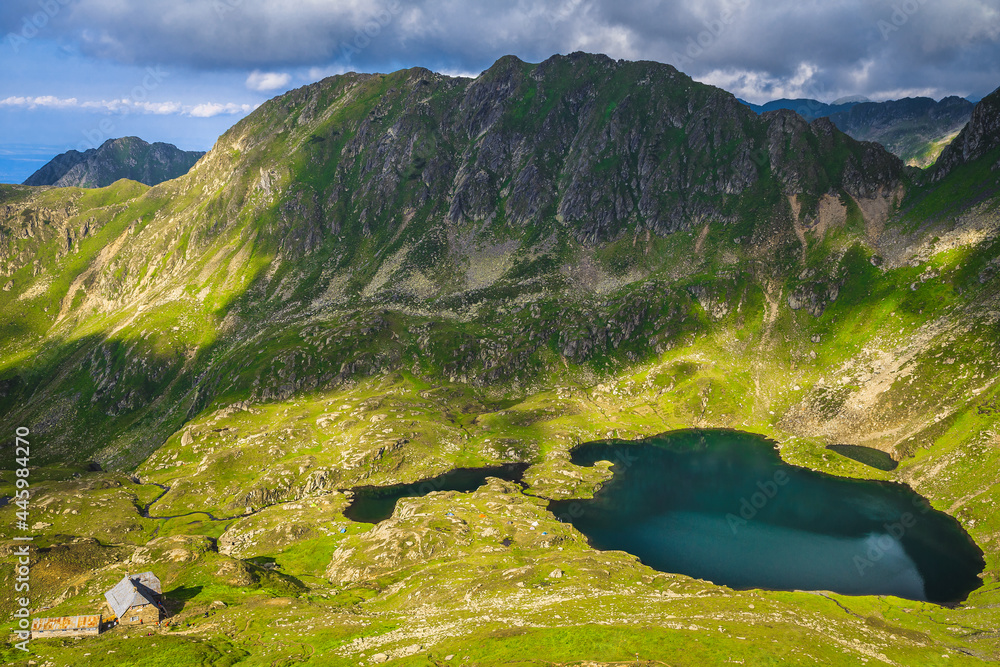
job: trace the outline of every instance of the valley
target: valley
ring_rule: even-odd
[[[1000,92],[984,98],[933,168],[913,169],[877,144],[852,140],[827,120],[808,121],[787,110],[756,114],[725,91],[696,82],[669,66],[576,53],[533,64],[506,56],[473,80],[422,70],[334,76],[274,98],[232,127],[187,175],[151,187],[123,179],[101,189],[0,186],[0,409],[5,424],[31,430],[32,603],[51,615],[92,613],[104,590],[129,571],[155,570],[176,623],[150,637],[119,628],[95,638],[32,642],[40,664],[133,664],[607,664],[639,659],[652,664],[982,664],[1000,659],[1000,521],[998,517],[1000,305]],[[772,439],[783,462],[834,476],[902,483],[958,522],[985,555],[980,585],[959,605],[815,591],[739,590],[653,569],[623,551],[601,551],[547,509],[551,501],[586,501],[612,477],[607,464],[575,465],[570,454],[581,443],[707,428],[735,429]],[[398,499],[391,517],[373,524],[348,519],[349,488],[414,484],[452,469],[526,464],[522,485],[494,478],[472,492],[440,491]],[[0,586],[12,585],[15,505],[0,506]],[[872,467],[836,452],[830,445],[865,446],[888,454],[897,466]],[[15,493],[13,451],[3,450],[0,497]],[[0,646],[4,664],[28,664],[11,643]]]

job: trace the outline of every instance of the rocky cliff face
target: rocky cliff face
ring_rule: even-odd
[[[787,196],[807,195],[815,197],[836,193],[844,193],[856,199],[869,199],[889,196],[903,183],[902,164],[898,159],[876,144],[855,142],[841,132],[827,119],[821,118],[808,123],[794,112],[780,110],[766,113],[761,117],[767,124],[767,151],[771,172],[781,185],[782,193]],[[838,160],[831,160],[831,156],[840,156]]]
[[[938,182],[960,165],[970,163],[996,151],[1000,146],[1000,88],[977,103],[968,124],[942,153],[936,164],[933,179]]]
[[[105,141],[100,147],[82,152],[71,150],[56,157],[29,177],[23,184],[33,186],[52,185],[58,187],[81,187],[90,188],[105,187],[122,178],[134,180],[151,186],[184,175],[205,153],[194,151],[183,151],[170,144],[158,142],[150,144],[137,137],[124,137]]]

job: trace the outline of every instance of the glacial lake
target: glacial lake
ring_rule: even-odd
[[[756,435],[725,430],[690,430],[673,432],[635,442],[603,441],[580,444],[571,454],[573,464],[589,467],[602,460],[614,462],[612,478],[589,500],[551,502],[550,510],[585,534],[596,549],[627,551],[655,570],[683,574],[739,589],[827,590],[850,595],[889,595],[944,604],[961,603],[981,582],[978,576],[985,566],[982,552],[953,517],[932,509],[926,500],[901,484],[839,478],[783,463],[773,442]]]
[[[399,499],[405,497],[420,497],[436,491],[451,491],[468,492],[473,491],[485,484],[488,477],[493,477],[509,481],[520,482],[529,464],[518,463],[492,467],[455,469],[434,477],[407,484],[387,486],[364,486],[350,489],[354,494],[350,503],[344,512],[345,517],[355,522],[376,523],[389,518],[392,514]]]

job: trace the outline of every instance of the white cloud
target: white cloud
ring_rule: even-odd
[[[331,76],[341,75],[349,71],[349,68],[343,65],[333,65],[335,66],[319,67],[312,67],[308,69],[307,77],[310,82],[318,81]]]
[[[184,106],[177,102],[140,102],[127,98],[92,101],[85,101],[79,104],[79,108],[110,113],[137,113],[159,115],[168,115],[183,112]]]
[[[762,104],[768,101],[785,98],[790,99],[808,98],[830,103],[841,97],[853,95],[859,89],[864,90],[870,99],[878,101],[901,99],[907,97],[926,97],[938,99],[950,94],[948,88],[928,86],[876,88],[856,84],[858,77],[845,79],[847,85],[830,88],[826,87],[821,77],[823,72],[811,63],[801,63],[792,75],[784,78],[772,76],[764,72],[741,69],[715,70],[695,79],[722,88],[751,103]]]
[[[60,98],[53,96],[11,96],[0,100],[0,108],[5,107],[35,110],[40,108],[57,109],[80,109],[92,112],[110,114],[128,114],[133,113],[155,115],[186,115],[194,117],[206,118],[224,114],[231,115],[250,113],[260,105],[209,102],[191,105],[186,105],[173,101],[156,102],[138,101],[128,98],[105,100],[89,100],[81,101],[76,98]]]
[[[474,72],[470,71],[453,69],[446,69],[437,70],[440,74],[451,77],[476,78],[482,73],[478,71]]]
[[[739,69],[714,70],[695,78],[700,81],[724,89],[743,99],[753,103],[761,103],[775,99],[787,98],[791,99],[808,98],[828,101],[846,94],[850,94],[854,91],[830,90],[816,76],[820,71],[814,64],[803,62],[798,65],[793,74],[787,77],[777,77],[764,72]]]
[[[151,102],[144,102],[139,104],[144,112],[157,115],[165,115],[177,113],[182,110],[182,105],[176,102],[161,102],[157,103]]]
[[[251,90],[262,92],[270,91],[286,87],[291,80],[291,75],[287,73],[277,72],[262,72],[258,70],[254,70],[246,79],[246,87]]]
[[[224,114],[234,114],[247,113],[255,109],[257,105],[244,104],[240,105],[232,103],[225,104],[213,103],[203,103],[186,110],[187,115],[194,117],[206,118]]]
[[[21,107],[31,109],[35,109],[39,107],[48,108],[68,108],[77,106],[79,101],[75,98],[59,98],[52,96],[40,96],[36,97],[13,96],[0,100],[0,106],[15,107]]]

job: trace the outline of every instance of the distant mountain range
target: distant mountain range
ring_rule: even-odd
[[[762,105],[756,105],[741,99],[738,100],[759,114],[777,110],[792,110],[807,120],[811,121],[821,117],[827,117],[832,114],[848,110],[852,107],[860,103],[859,98],[844,98],[829,104],[814,99],[802,98],[793,99],[783,98],[777,100],[773,100]]]
[[[974,105],[966,99],[952,96],[937,102],[928,98],[909,98],[878,103],[863,103],[830,115],[830,119],[839,129],[856,139],[874,141],[880,143],[907,163],[916,166],[925,167],[933,163],[941,152],[967,123],[971,117]]]
[[[151,144],[137,137],[131,136],[106,141],[98,148],[81,152],[73,150],[58,155],[24,181],[24,185],[38,186],[51,185],[62,187],[105,187],[124,177],[151,186],[186,174],[205,153],[197,151],[184,151],[171,144],[158,142]]]
[[[921,97],[882,102],[872,102],[860,97],[840,99],[829,105],[812,99],[781,99],[758,105],[742,102],[759,114],[780,109],[793,110],[808,121],[827,116],[841,131],[858,140],[879,142],[910,166],[926,167],[934,163],[941,151],[958,133],[970,119],[974,105],[971,101],[953,95],[939,101]]]

